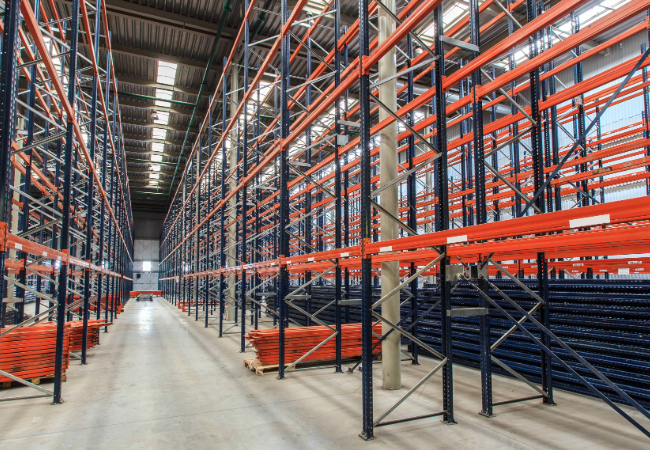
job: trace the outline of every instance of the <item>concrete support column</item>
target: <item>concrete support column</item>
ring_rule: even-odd
[[[398,176],[397,125],[395,122],[380,131],[380,182],[382,186],[394,180]],[[382,342],[382,367],[383,377],[382,388],[387,389],[401,389],[400,344],[400,333],[393,332]],[[399,283],[399,262],[387,262],[381,264],[381,289],[382,297],[395,288]],[[382,84],[379,88],[379,98],[388,108],[397,111],[397,92],[396,79]],[[398,185],[396,184],[381,192],[380,202],[381,206],[398,218]],[[380,7],[378,13],[379,42],[380,44],[394,32],[396,27],[395,20]],[[382,315],[393,323],[398,323],[400,319],[400,294],[396,293],[382,304]],[[378,63],[379,80],[388,78],[396,73],[396,65],[395,50],[391,49]],[[397,224],[385,214],[381,214],[380,219],[381,241],[397,238],[399,230]],[[395,0],[388,0],[383,3],[394,13],[396,13]],[[381,107],[379,111],[381,121],[390,116]],[[388,333],[391,328],[383,324],[383,334]]]
[[[237,239],[236,226],[236,206],[237,200],[235,195],[229,201],[229,209],[230,213],[226,216],[226,222],[232,222],[228,230],[228,244],[230,247],[228,250],[228,267],[232,267],[237,265],[237,248],[234,244]],[[238,103],[239,76],[237,65],[233,64],[231,67],[230,86],[231,95],[229,104],[231,120],[236,120],[235,115]],[[237,144],[238,140],[237,138],[238,128],[236,125],[231,128],[229,143],[229,167],[231,171],[237,166],[237,153],[238,149]],[[228,282],[228,308],[227,321],[235,321],[235,308],[234,299],[236,295],[235,280],[235,275],[229,277]],[[231,192],[236,188],[238,181],[237,176],[231,176],[229,182],[229,191]],[[239,56],[234,60],[239,60]]]

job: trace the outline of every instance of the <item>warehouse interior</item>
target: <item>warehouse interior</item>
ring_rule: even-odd
[[[8,449],[236,449],[259,445],[272,449],[424,448],[501,449],[648,449],[650,435],[650,0],[0,0],[0,261],[0,447]]]

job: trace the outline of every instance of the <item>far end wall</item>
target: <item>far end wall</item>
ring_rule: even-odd
[[[157,213],[134,211],[134,230],[135,234],[134,245],[134,275],[133,290],[158,290],[159,256],[159,244],[160,232],[165,215]],[[143,268],[143,262],[150,262],[150,268],[147,272]]]

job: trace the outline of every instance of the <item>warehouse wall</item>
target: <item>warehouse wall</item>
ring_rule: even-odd
[[[133,290],[158,290],[159,257],[159,242],[160,232],[165,216],[164,214],[136,211],[134,213],[134,230],[135,234],[134,247],[134,283]],[[151,269],[145,272],[142,265],[145,260],[151,262]]]

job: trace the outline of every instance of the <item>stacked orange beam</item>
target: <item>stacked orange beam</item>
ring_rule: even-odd
[[[102,297],[101,302],[101,310],[110,309],[110,302],[114,296],[111,295],[107,297]],[[123,306],[120,302],[120,296],[118,295],[114,297],[116,298],[115,313],[116,315],[123,311]],[[96,305],[90,305],[90,311],[96,311]]]
[[[151,294],[155,296],[161,296],[163,295],[163,291],[159,290],[155,291],[151,290],[153,291],[130,291],[130,298],[134,298],[138,296],[140,294]]]
[[[45,322],[30,327],[26,327],[15,330],[0,338],[0,369],[21,378],[45,377],[54,374],[56,346],[56,324],[52,322]],[[63,366],[63,373],[65,373],[69,365],[71,324],[66,324],[64,331]],[[0,376],[0,382],[13,380],[6,377]]]
[[[105,319],[101,319],[97,320],[89,320],[88,324],[87,350],[99,344],[99,338],[100,328],[105,326],[112,325],[112,323],[106,323]],[[83,321],[74,321],[69,323],[71,327],[70,338],[70,351],[82,351],[83,335]]]
[[[295,327],[285,329],[285,361],[292,362],[304,355],[334,333],[326,326],[313,326],[311,327]],[[255,330],[248,333],[246,337],[255,348],[257,358],[262,365],[277,365],[279,361],[279,329],[273,329]],[[361,324],[342,324],[342,347],[341,354],[342,358],[349,358],[360,357],[362,352],[361,341]],[[336,338],[333,338],[301,361],[308,362],[334,360],[336,356]],[[373,330],[376,335],[381,335],[381,324],[375,326]],[[377,343],[379,338],[373,334],[373,346]],[[377,354],[382,350],[380,345],[372,353]]]

